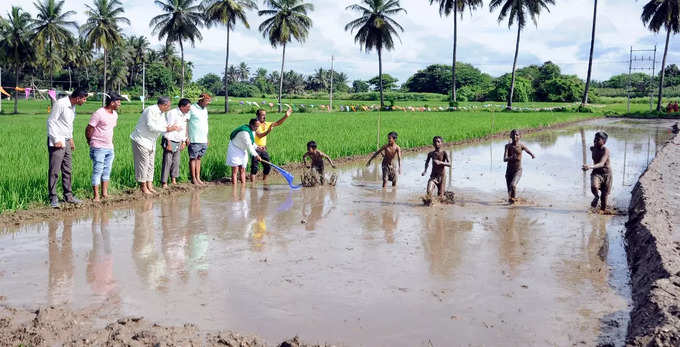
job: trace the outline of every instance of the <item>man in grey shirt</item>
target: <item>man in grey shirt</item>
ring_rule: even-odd
[[[85,90],[77,88],[70,96],[62,98],[56,101],[47,120],[48,151],[49,157],[48,186],[50,205],[54,208],[59,208],[59,203],[56,186],[59,175],[61,173],[64,198],[65,202],[76,204],[82,202],[74,196],[72,192],[71,178],[72,166],[72,153],[75,149],[73,138],[73,123],[76,112],[76,107],[84,104],[87,100],[88,94]]]

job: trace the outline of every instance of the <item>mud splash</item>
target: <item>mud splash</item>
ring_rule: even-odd
[[[148,321],[174,327],[189,323],[206,330],[228,329],[278,342],[298,333],[305,341],[360,345],[520,345],[623,344],[632,300],[622,234],[625,217],[589,214],[589,178],[580,171],[595,130],[605,129],[609,135],[615,184],[610,205],[625,211],[632,186],[668,135],[668,124],[639,121],[597,120],[562,129],[528,134],[522,139],[538,158],[524,160],[524,175],[518,186],[519,204],[508,205],[502,159],[504,140],[448,148],[454,163],[445,190],[455,192],[455,204],[424,207],[419,198],[425,193],[426,177],[420,177],[426,153],[414,153],[407,156],[398,188],[381,189],[380,167],[349,163],[338,170],[337,187],[321,186],[292,191],[281,183],[238,190],[222,186],[157,200],[138,201],[128,208],[96,210],[84,217],[70,217],[14,227],[0,235],[0,293],[10,307],[31,308],[41,305],[63,305],[77,311],[94,307],[92,317],[102,328],[119,317],[141,315]]]

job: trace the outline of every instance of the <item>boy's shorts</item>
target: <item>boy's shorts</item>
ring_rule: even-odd
[[[195,159],[203,157],[205,155],[207,148],[207,144],[205,143],[190,143],[188,150],[190,159]]]
[[[612,177],[611,173],[591,173],[591,186],[594,187],[604,193],[608,193],[611,191],[612,181]]]
[[[385,179],[393,182],[395,181],[396,175],[394,167],[392,163],[382,163],[382,171],[383,179]]]

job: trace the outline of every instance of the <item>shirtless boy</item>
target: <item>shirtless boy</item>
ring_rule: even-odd
[[[425,168],[421,175],[424,176],[428,168],[431,159],[433,164],[430,177],[427,186],[427,195],[431,196],[436,186],[439,198],[443,198],[444,194],[445,167],[450,167],[451,165],[449,161],[448,154],[444,151],[441,150],[442,142],[442,138],[439,136],[434,136],[433,141],[434,151],[429,152],[425,164]]]
[[[393,186],[397,186],[398,177],[401,173],[401,148],[396,144],[397,136],[398,136],[396,132],[390,132],[388,135],[388,143],[375,152],[371,157],[365,166],[369,166],[371,162],[377,155],[381,153],[383,154],[382,167],[382,173],[383,187],[386,187],[387,180],[391,181]],[[399,169],[396,172],[393,163],[393,158],[397,157]]]
[[[309,141],[307,144],[307,152],[303,155],[302,160],[305,166],[306,167],[316,171],[319,177],[320,183],[323,184],[324,182],[324,164],[323,160],[326,159],[330,163],[331,167],[336,168],[330,157],[317,149],[317,145],[315,141]],[[306,161],[307,157],[311,159],[311,166],[308,166]]]
[[[517,201],[516,194],[516,187],[521,177],[522,173],[521,161],[523,152],[527,152],[534,160],[535,156],[524,144],[520,143],[520,134],[517,129],[513,129],[510,134],[511,142],[505,145],[504,156],[503,160],[507,163],[506,173],[505,176],[509,199],[509,203],[511,204]]]
[[[610,152],[605,146],[608,136],[605,132],[601,131],[595,134],[594,141],[594,146],[590,147],[591,152],[594,165],[583,165],[582,169],[585,171],[592,169],[591,178],[591,190],[594,196],[594,198],[591,203],[592,208],[596,208],[599,200],[601,211],[605,211],[607,206],[607,199],[611,190],[612,182],[612,177],[610,161]]]

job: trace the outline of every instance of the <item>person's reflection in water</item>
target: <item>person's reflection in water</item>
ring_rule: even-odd
[[[189,279],[185,270],[185,258],[184,249],[186,246],[186,241],[184,229],[180,224],[180,210],[176,198],[172,197],[161,201],[162,223],[163,234],[161,243],[166,264],[167,264],[169,276],[177,276],[185,282]]]
[[[99,208],[93,215],[91,228],[92,236],[92,249],[88,255],[88,261],[86,269],[86,275],[87,281],[90,285],[92,290],[96,295],[105,296],[112,294],[116,284],[113,275],[113,259],[111,245],[110,234],[108,229],[109,219],[109,212]]]
[[[70,303],[71,297],[73,293],[73,268],[72,231],[72,218],[66,217],[63,222],[63,228],[60,241],[57,237],[60,222],[53,220],[48,221],[48,245],[49,261],[48,284],[48,304],[63,304]]]
[[[382,226],[384,230],[384,235],[386,243],[394,243],[394,232],[397,227],[398,223],[399,215],[399,207],[394,206],[385,206],[381,207],[382,211]],[[388,202],[392,202],[396,200],[396,190],[383,190],[382,195],[383,201]]]
[[[316,230],[316,223],[323,218],[326,218],[335,208],[335,203],[337,196],[334,187],[313,187],[303,190],[303,203],[302,214],[303,218],[306,222],[305,226],[305,230],[310,231]],[[325,204],[327,195],[329,195],[334,205],[324,214]]]
[[[518,217],[519,214],[523,213],[523,209],[513,208],[506,208],[507,213],[505,217],[499,217],[497,223],[496,229],[499,233],[499,256],[501,261],[508,265],[510,273],[514,275],[519,265],[527,261],[531,253],[527,250],[531,247],[529,234],[536,221],[532,221],[525,217]]]
[[[588,267],[592,273],[599,273],[607,270],[607,259],[609,248],[609,243],[606,226],[608,220],[610,220],[609,216],[593,215],[589,217],[592,226],[592,230],[587,240],[587,245],[585,250],[588,261]]]
[[[185,250],[187,257],[187,263],[189,271],[196,272],[202,277],[207,275],[208,265],[207,256],[210,243],[202,217],[201,212],[201,198],[200,200],[201,191],[197,190],[192,192],[189,210],[189,218],[186,232],[187,246]],[[243,187],[246,188],[244,183]]]
[[[265,244],[265,237],[267,237],[267,230],[266,219],[270,197],[270,190],[265,190],[261,192],[257,189],[250,189],[250,199],[251,207],[250,214],[251,221],[248,227],[248,233],[247,237],[251,250],[259,252],[264,250]]]
[[[460,264],[463,257],[462,250],[466,232],[471,231],[473,224],[469,221],[453,221],[447,218],[445,214],[435,212],[431,210],[426,212],[428,214],[421,216],[424,218],[425,234],[423,240],[426,257],[430,264],[430,272],[437,275],[448,276]]]
[[[166,270],[164,260],[155,248],[153,218],[153,201],[149,199],[139,204],[135,211],[135,219],[132,252],[134,262],[139,276],[149,288],[156,289],[162,289]]]

